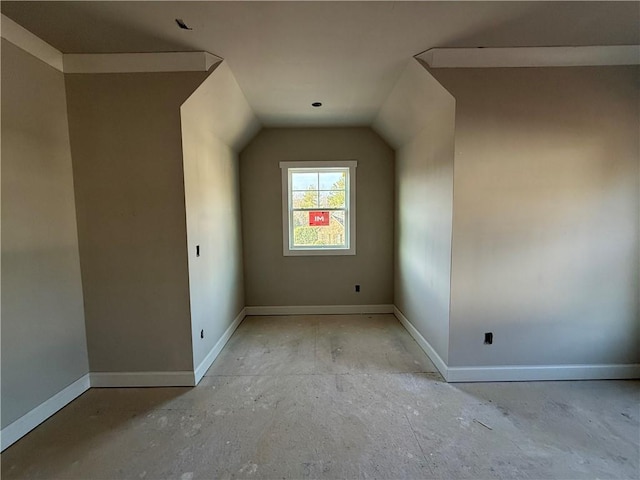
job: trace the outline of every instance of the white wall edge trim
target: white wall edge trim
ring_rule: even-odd
[[[1,450],[4,450],[24,436],[90,388],[90,375],[86,374],[24,415],[1,430],[0,435]]]
[[[9,18],[2,14],[1,17],[0,28],[1,36],[8,41],[56,69],[63,72],[63,54],[58,50]]]
[[[224,347],[246,315],[246,308],[245,306],[237,316],[218,341],[197,367],[194,372],[196,385],[198,384]]]
[[[205,61],[205,71],[209,71],[213,66],[217,65],[223,61],[223,59],[222,58],[205,51],[204,53]]]
[[[640,45],[618,45],[614,46],[581,46],[533,47],[470,48],[434,48],[414,56],[425,62],[432,68],[487,68],[510,67],[560,67],[593,66],[640,65]]]
[[[524,381],[599,380],[634,379],[640,378],[640,364],[631,364],[627,365],[617,364],[603,364],[599,365],[560,365],[538,366],[498,366],[476,367],[448,367],[448,381],[452,383],[461,382],[491,382]]]
[[[253,315],[257,316],[266,315],[315,315],[342,314],[386,314],[393,313],[394,309],[393,305],[342,305],[298,306],[249,306],[245,307],[247,316]]]
[[[150,371],[146,372],[90,372],[91,387],[95,388],[142,387],[172,387],[195,386],[194,372],[190,371],[161,371],[157,372]]]
[[[445,380],[448,381],[448,367],[444,361],[430,344],[398,308],[394,306],[393,309],[394,316],[399,320],[408,332],[429,358],[436,367]]]
[[[214,65],[220,63],[222,59],[204,51],[198,52],[170,52],[148,53],[118,53],[96,54],[63,54],[64,73],[96,74],[103,73],[130,73],[196,71],[207,71]]]

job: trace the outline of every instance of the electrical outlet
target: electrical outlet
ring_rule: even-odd
[[[358,293],[360,292],[360,286],[361,285],[357,284],[355,286],[355,292]]]
[[[484,334],[484,344],[487,345],[491,345],[493,342],[493,334],[492,332],[488,332]]]
[[[204,337],[204,330],[201,330],[200,334],[200,338],[203,339]]]
[[[200,246],[198,245],[196,245],[196,257],[199,257],[200,255]]]

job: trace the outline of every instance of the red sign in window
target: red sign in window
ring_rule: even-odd
[[[329,226],[330,212],[326,211],[309,211],[309,226]]]

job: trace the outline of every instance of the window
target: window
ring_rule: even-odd
[[[307,255],[355,255],[355,177],[356,161],[307,161],[305,162],[281,162],[283,211],[283,252],[284,256]]]

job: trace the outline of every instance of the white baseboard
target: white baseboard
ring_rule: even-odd
[[[113,388],[122,387],[168,387],[195,386],[194,372],[190,371],[164,371],[156,372],[151,371],[147,372],[90,372],[91,388],[98,387],[96,388],[109,387]]]
[[[467,382],[541,381],[550,380],[595,380],[640,379],[640,364],[519,366],[448,367],[435,350],[402,313],[394,305],[345,305],[343,306],[279,306],[245,307],[235,319],[206,357],[194,371],[154,372],[93,372],[85,375],[4,428],[0,432],[0,451],[4,450],[79,396],[91,387],[146,387],[195,386],[201,379],[246,315],[347,314],[374,313],[393,313],[430,359],[445,379],[450,383]]]
[[[590,365],[558,365],[530,366],[526,365],[463,367],[452,367],[447,365],[428,342],[398,309],[394,306],[394,314],[416,341],[440,372],[447,382],[452,383],[477,382],[541,381],[584,380],[601,380],[634,379],[640,378],[640,364],[618,365],[614,364]]]
[[[448,367],[444,361],[430,344],[397,307],[393,306],[393,312],[396,317],[402,324],[408,332],[418,344],[436,367],[445,380],[449,382],[448,373]]]
[[[249,306],[245,307],[247,316],[253,315],[257,316],[266,315],[318,315],[341,314],[389,314],[394,312],[394,305],[320,305],[318,306]]]
[[[246,307],[241,310],[241,311],[211,350],[195,370],[194,374],[195,378],[195,384],[197,385],[215,360],[246,315]]]
[[[520,381],[603,380],[628,379],[640,379],[640,364],[619,365],[613,364],[605,365],[559,365],[537,366],[497,366],[475,367],[448,367],[448,376],[447,381],[451,383],[464,382],[497,382]]]
[[[90,388],[90,374],[85,375],[33,409],[1,430],[0,437],[1,450],[4,450],[35,428],[54,414]]]

